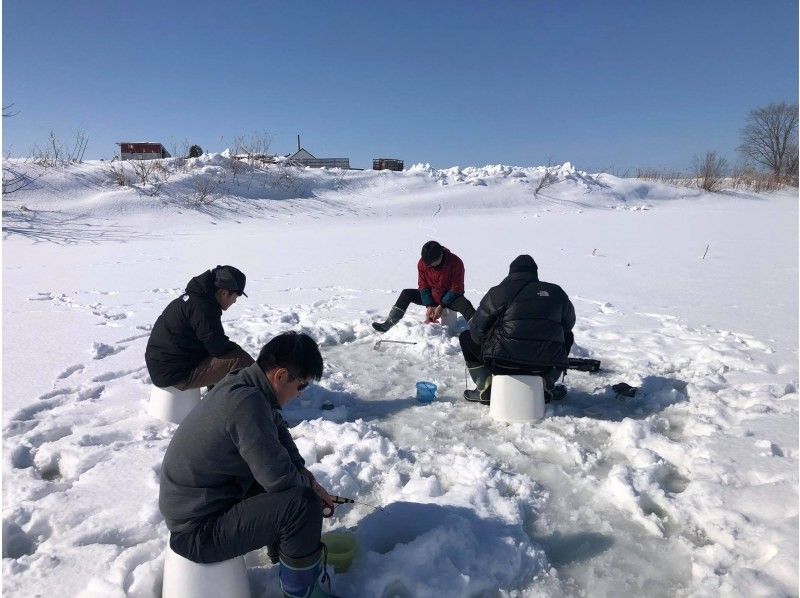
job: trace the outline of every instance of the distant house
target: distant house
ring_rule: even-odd
[[[144,160],[168,158],[172,156],[161,143],[151,142],[119,142],[116,144],[120,146],[120,156],[121,160]]]
[[[380,170],[403,171],[404,167],[404,163],[403,160],[388,158],[379,158],[377,159],[373,159],[373,170]]]
[[[315,168],[320,168],[324,167],[331,168],[335,168],[350,169],[349,158],[317,158],[305,149],[301,147],[298,151],[293,154],[287,156],[287,161],[301,166],[305,166]]]

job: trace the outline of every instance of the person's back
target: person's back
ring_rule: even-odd
[[[465,391],[464,395],[467,400],[488,403],[492,374],[505,373],[515,374],[528,373],[539,374],[545,377],[547,392],[551,392],[555,382],[567,366],[569,352],[573,342],[572,329],[575,323],[574,307],[561,286],[538,280],[538,268],[533,258],[527,255],[520,255],[510,264],[508,276],[498,285],[491,288],[483,298],[470,323],[470,328],[459,336],[462,351],[471,375],[477,386],[476,390]]]
[[[305,485],[297,471],[305,465],[293,442],[286,442],[288,431],[271,391],[255,365],[227,375],[179,425],[165,454],[161,472],[159,507],[170,529],[177,529],[185,522],[229,507],[243,499],[256,480],[265,491],[278,492],[292,486]]]
[[[482,355],[484,362],[505,366],[533,368],[559,366],[566,367],[569,350],[572,344],[572,329],[575,320],[574,309],[567,295],[558,285],[538,280],[536,273],[528,271],[510,273],[506,279],[487,293],[487,310],[478,309],[471,328],[474,336],[490,320],[483,315],[496,315],[496,320],[487,328],[482,336]]]
[[[187,285],[185,293],[170,303],[155,322],[145,352],[145,361],[153,383],[160,387],[174,386],[182,390],[215,384],[229,371],[249,365],[254,362],[247,353],[226,336],[221,321],[222,312],[235,303],[238,296],[244,294],[245,277],[239,270],[230,266],[218,266],[191,279]]]

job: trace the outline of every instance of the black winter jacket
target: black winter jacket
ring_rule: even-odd
[[[230,374],[214,387],[180,424],[165,453],[160,474],[159,508],[170,531],[179,531],[187,525],[212,513],[226,510],[244,498],[256,482],[268,493],[280,492],[294,486],[309,486],[310,482],[300,471],[306,465],[293,440],[269,382],[257,363]]]
[[[150,335],[145,354],[145,359],[150,376],[154,384],[159,387],[166,387],[185,381],[196,366],[209,356],[218,357],[238,348],[237,344],[229,340],[224,332],[221,321],[222,310],[216,300],[213,274],[210,270],[191,279],[184,294],[170,303],[156,321]]]
[[[470,333],[473,340],[481,345],[481,355],[485,363],[518,367],[544,367],[557,366],[566,367],[568,353],[573,341],[572,329],[575,323],[575,310],[566,293],[557,285],[539,281],[536,272],[523,271],[509,274],[501,283],[488,291],[470,322]]]

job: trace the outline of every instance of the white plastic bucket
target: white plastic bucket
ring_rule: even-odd
[[[162,593],[162,598],[251,598],[250,589],[244,557],[242,556],[216,563],[206,564],[195,563],[175,553],[168,544],[165,559]]]
[[[493,419],[505,422],[536,422],[544,418],[545,410],[544,383],[540,376],[524,375],[520,376],[496,375],[492,377],[491,389],[490,414]]]
[[[163,421],[180,424],[183,420],[201,401],[201,393],[199,388],[182,391],[174,387],[161,388],[153,386],[150,397],[148,408],[148,414]]]

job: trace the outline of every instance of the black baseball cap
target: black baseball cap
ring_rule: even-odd
[[[246,275],[233,266],[228,265],[218,266],[213,270],[214,276],[214,287],[236,292],[247,297],[247,295],[244,291],[246,282]]]

